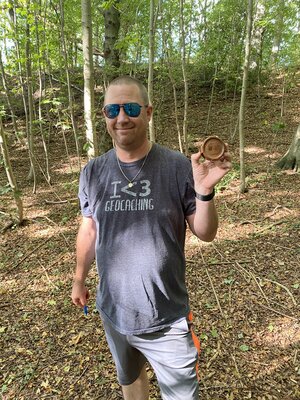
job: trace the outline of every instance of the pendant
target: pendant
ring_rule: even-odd
[[[128,185],[129,188],[133,187],[133,183],[131,182],[129,182]]]

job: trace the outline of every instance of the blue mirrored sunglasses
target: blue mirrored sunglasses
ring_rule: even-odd
[[[103,110],[106,117],[110,119],[116,118],[119,114],[121,107],[123,108],[126,114],[130,117],[138,117],[140,114],[142,106],[137,103],[127,103],[123,104],[108,104],[103,107]],[[147,105],[144,106],[147,107]]]

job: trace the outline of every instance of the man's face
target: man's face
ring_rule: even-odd
[[[147,140],[147,132],[148,126],[152,113],[152,107],[150,106],[146,107],[143,100],[138,86],[134,85],[120,84],[122,85],[113,85],[109,87],[106,93],[104,105],[111,104],[137,103],[142,106],[140,114],[138,117],[129,117],[125,112],[123,107],[121,107],[118,116],[112,119],[110,119],[105,116],[107,128],[109,133],[117,146],[123,149],[127,149],[129,150],[138,148],[141,145]]]

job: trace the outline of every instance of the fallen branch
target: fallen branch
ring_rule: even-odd
[[[45,216],[37,216],[33,219],[40,219],[38,218],[45,219],[54,225],[59,228],[59,226],[56,222],[52,220],[49,217]],[[71,251],[70,246],[66,237],[63,232],[60,232],[59,230],[59,232],[63,237],[67,246],[67,249]]]
[[[209,281],[213,291],[215,298],[217,302],[218,307],[220,312],[224,319],[225,317],[222,309],[216,292],[212,281],[209,273],[207,268],[205,268],[206,273],[208,277]]]
[[[51,237],[48,238],[42,241],[42,243],[36,247],[35,245],[34,249],[29,252],[20,260],[14,265],[13,266],[9,266],[7,271],[5,271],[4,275],[6,275],[10,272],[16,268],[24,261],[30,256],[46,244],[51,238]]]
[[[209,280],[211,286],[216,300],[217,302],[218,307],[223,318],[225,318],[224,314],[221,307],[218,297],[216,292],[212,281],[208,270],[206,266],[205,269],[205,270]],[[206,265],[202,252],[201,250],[201,256],[203,264]]]
[[[231,354],[231,356],[233,360],[235,368],[238,378],[239,379],[241,380],[241,374],[238,368],[234,354]]]
[[[1,233],[5,233],[8,229],[12,228],[16,223],[17,222],[12,221],[10,222],[1,229]]]
[[[272,227],[277,226],[279,225],[288,222],[285,220],[280,220],[282,221],[278,221],[272,224],[260,229],[261,230],[256,231],[255,234],[259,234],[264,232],[268,230],[274,228]]]
[[[297,303],[295,299],[289,289],[285,286],[276,281],[271,280],[266,278],[259,278],[264,280],[266,281],[274,284],[284,289],[288,294],[291,298],[294,305],[297,306]]]
[[[261,219],[259,219],[251,221],[248,220],[244,221],[241,222],[240,225],[250,224],[254,225],[259,222],[262,222],[269,218],[270,218],[275,215],[275,214],[278,209],[282,209],[288,211],[286,212],[292,213],[291,210],[286,207],[279,205],[277,205],[271,213],[267,216]]]
[[[268,299],[260,285],[255,276],[252,272],[247,270],[241,266],[239,262],[236,262],[235,265],[236,266],[238,267],[255,282],[259,289],[262,295],[268,304],[270,304],[270,303],[269,299]]]
[[[77,198],[71,198],[73,199],[61,200],[57,201],[45,200],[45,203],[48,204],[64,204],[69,202],[76,201],[79,199]]]
[[[2,211],[0,209],[0,214],[10,216],[10,214]]]
[[[298,348],[297,350],[296,348],[295,353],[293,360],[293,364],[296,365],[298,352]]]
[[[264,308],[269,310],[270,311],[287,318],[298,321],[298,318],[291,316],[276,310],[270,307],[264,305],[258,302],[255,302],[255,304],[257,304]]]
[[[205,262],[206,267],[207,266],[216,265],[229,265],[234,264],[237,262],[234,260],[232,261],[217,261]],[[186,262],[192,264],[199,264],[199,261],[192,260],[190,259],[186,259]],[[242,264],[247,263],[251,263],[254,261],[250,260],[242,260],[238,262]]]
[[[51,281],[51,280],[46,269],[38,258],[37,259],[37,260],[39,264],[43,269],[45,273],[47,279],[50,285],[57,289],[59,288]]]
[[[239,389],[243,387],[242,385],[214,385],[216,386],[202,387],[204,388],[200,387],[199,388],[200,391],[219,390],[221,389],[225,390],[234,389]]]
[[[218,340],[217,349],[213,355],[208,362],[206,366],[207,369],[209,369],[213,361],[217,358],[221,351],[220,352],[221,342],[219,341]]]

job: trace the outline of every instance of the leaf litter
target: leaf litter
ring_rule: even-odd
[[[267,129],[274,117],[274,99],[265,97],[263,116],[246,114],[247,140],[246,157],[249,179],[247,193],[240,195],[237,168],[239,153],[237,138],[230,145],[234,160],[234,171],[227,183],[219,188],[216,198],[220,219],[220,229],[214,243],[202,243],[189,232],[186,239],[187,282],[194,319],[194,329],[201,341],[200,370],[200,397],[209,400],[291,400],[300,398],[300,336],[299,313],[300,290],[299,211],[299,175],[274,170],[272,154],[284,154],[292,139],[300,96],[298,92],[290,92],[285,118],[286,130],[283,137]],[[25,149],[17,146],[13,149],[15,169],[22,188],[27,221],[23,226],[10,229],[1,234],[0,283],[1,302],[0,339],[1,346],[0,365],[0,392],[3,400],[64,399],[80,400],[89,399],[112,400],[122,398],[114,367],[94,301],[97,278],[94,267],[87,280],[91,293],[88,316],[71,304],[70,295],[75,256],[75,241],[80,215],[76,199],[78,175],[75,166],[72,172],[65,160],[61,137],[57,136],[50,143],[51,163],[54,183],[50,186],[40,181],[37,195],[33,196],[26,178],[28,163]],[[216,97],[211,122],[214,133],[230,141],[228,116],[225,109],[232,101]],[[0,226],[4,226],[15,205],[7,193],[1,205],[6,214],[1,214]],[[151,400],[161,399],[153,371],[148,367]],[[158,141],[175,148],[168,129],[161,127],[158,131]],[[197,107],[198,116],[205,115],[207,100],[204,95]],[[203,138],[195,126],[190,133],[196,143]],[[55,201],[54,190],[64,202]],[[256,99],[253,92],[249,99],[255,105]],[[71,134],[67,137],[71,149],[73,145]],[[1,175],[1,184],[5,182],[5,177]]]

